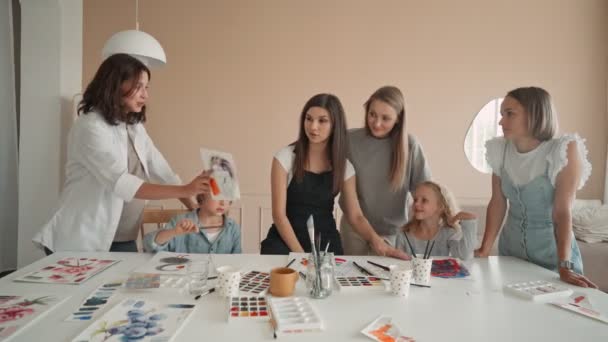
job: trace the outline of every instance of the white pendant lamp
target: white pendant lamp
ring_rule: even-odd
[[[102,57],[104,60],[111,55],[119,53],[126,53],[138,59],[151,68],[162,66],[166,64],[166,56],[164,50],[158,41],[148,33],[139,30],[138,13],[138,0],[136,0],[136,29],[123,31],[114,34],[105,44],[102,50]]]

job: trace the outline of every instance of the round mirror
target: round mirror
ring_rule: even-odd
[[[486,141],[498,136],[503,136],[502,130],[498,124],[501,118],[500,113],[500,108],[503,98],[497,98],[487,103],[477,114],[467,132],[464,143],[464,147],[465,153],[469,161],[474,168],[483,173],[491,173],[492,171],[486,160],[485,155],[486,151],[485,146]]]

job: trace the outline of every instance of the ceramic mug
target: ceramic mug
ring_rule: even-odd
[[[272,269],[270,273],[270,286],[269,291],[271,295],[278,297],[284,297],[291,296],[294,292],[296,283],[298,279],[298,272],[293,269],[285,267],[281,267]]]

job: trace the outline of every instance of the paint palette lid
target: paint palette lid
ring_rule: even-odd
[[[377,277],[369,276],[350,276],[348,277],[336,277],[336,282],[340,291],[349,291],[354,290],[367,291],[371,290],[378,291],[385,291],[385,284],[383,280]]]
[[[277,334],[284,334],[314,331],[319,331],[323,329],[323,324],[320,316],[307,298],[303,297],[268,297],[273,318],[276,325],[276,330]]]
[[[268,320],[270,317],[267,300],[265,297],[249,296],[241,296],[237,297],[230,297],[228,300],[228,321],[231,321],[243,319],[257,319]]]
[[[256,271],[254,270],[246,273],[241,276],[241,280],[239,284],[239,291],[259,296],[262,296],[266,294],[270,284],[270,274],[267,272]]]
[[[524,298],[536,301],[546,301],[558,298],[570,296],[573,292],[570,288],[557,284],[545,281],[539,280],[537,281],[531,281],[514,283],[508,284],[504,286],[504,291]]]
[[[186,288],[188,283],[188,279],[187,277],[179,276],[165,275],[161,275],[160,280],[160,288],[172,289],[176,289],[180,290]]]

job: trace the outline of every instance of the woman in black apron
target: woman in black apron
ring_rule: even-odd
[[[340,191],[345,198],[345,215],[360,235],[367,241],[378,254],[406,258],[405,254],[387,245],[375,232],[363,215],[359,206],[356,193],[355,172],[351,163],[346,159],[347,131],[344,110],[338,98],[330,94],[318,94],[311,98],[305,105],[301,114],[299,136],[297,141],[279,151],[274,157],[271,172],[273,224],[261,246],[261,254],[289,254],[289,252],[311,252],[311,246],[307,224],[309,216],[313,216],[316,237],[320,238],[320,247],[323,251],[328,246],[328,250],[338,255],[343,254],[342,244],[333,214],[334,200]]]

